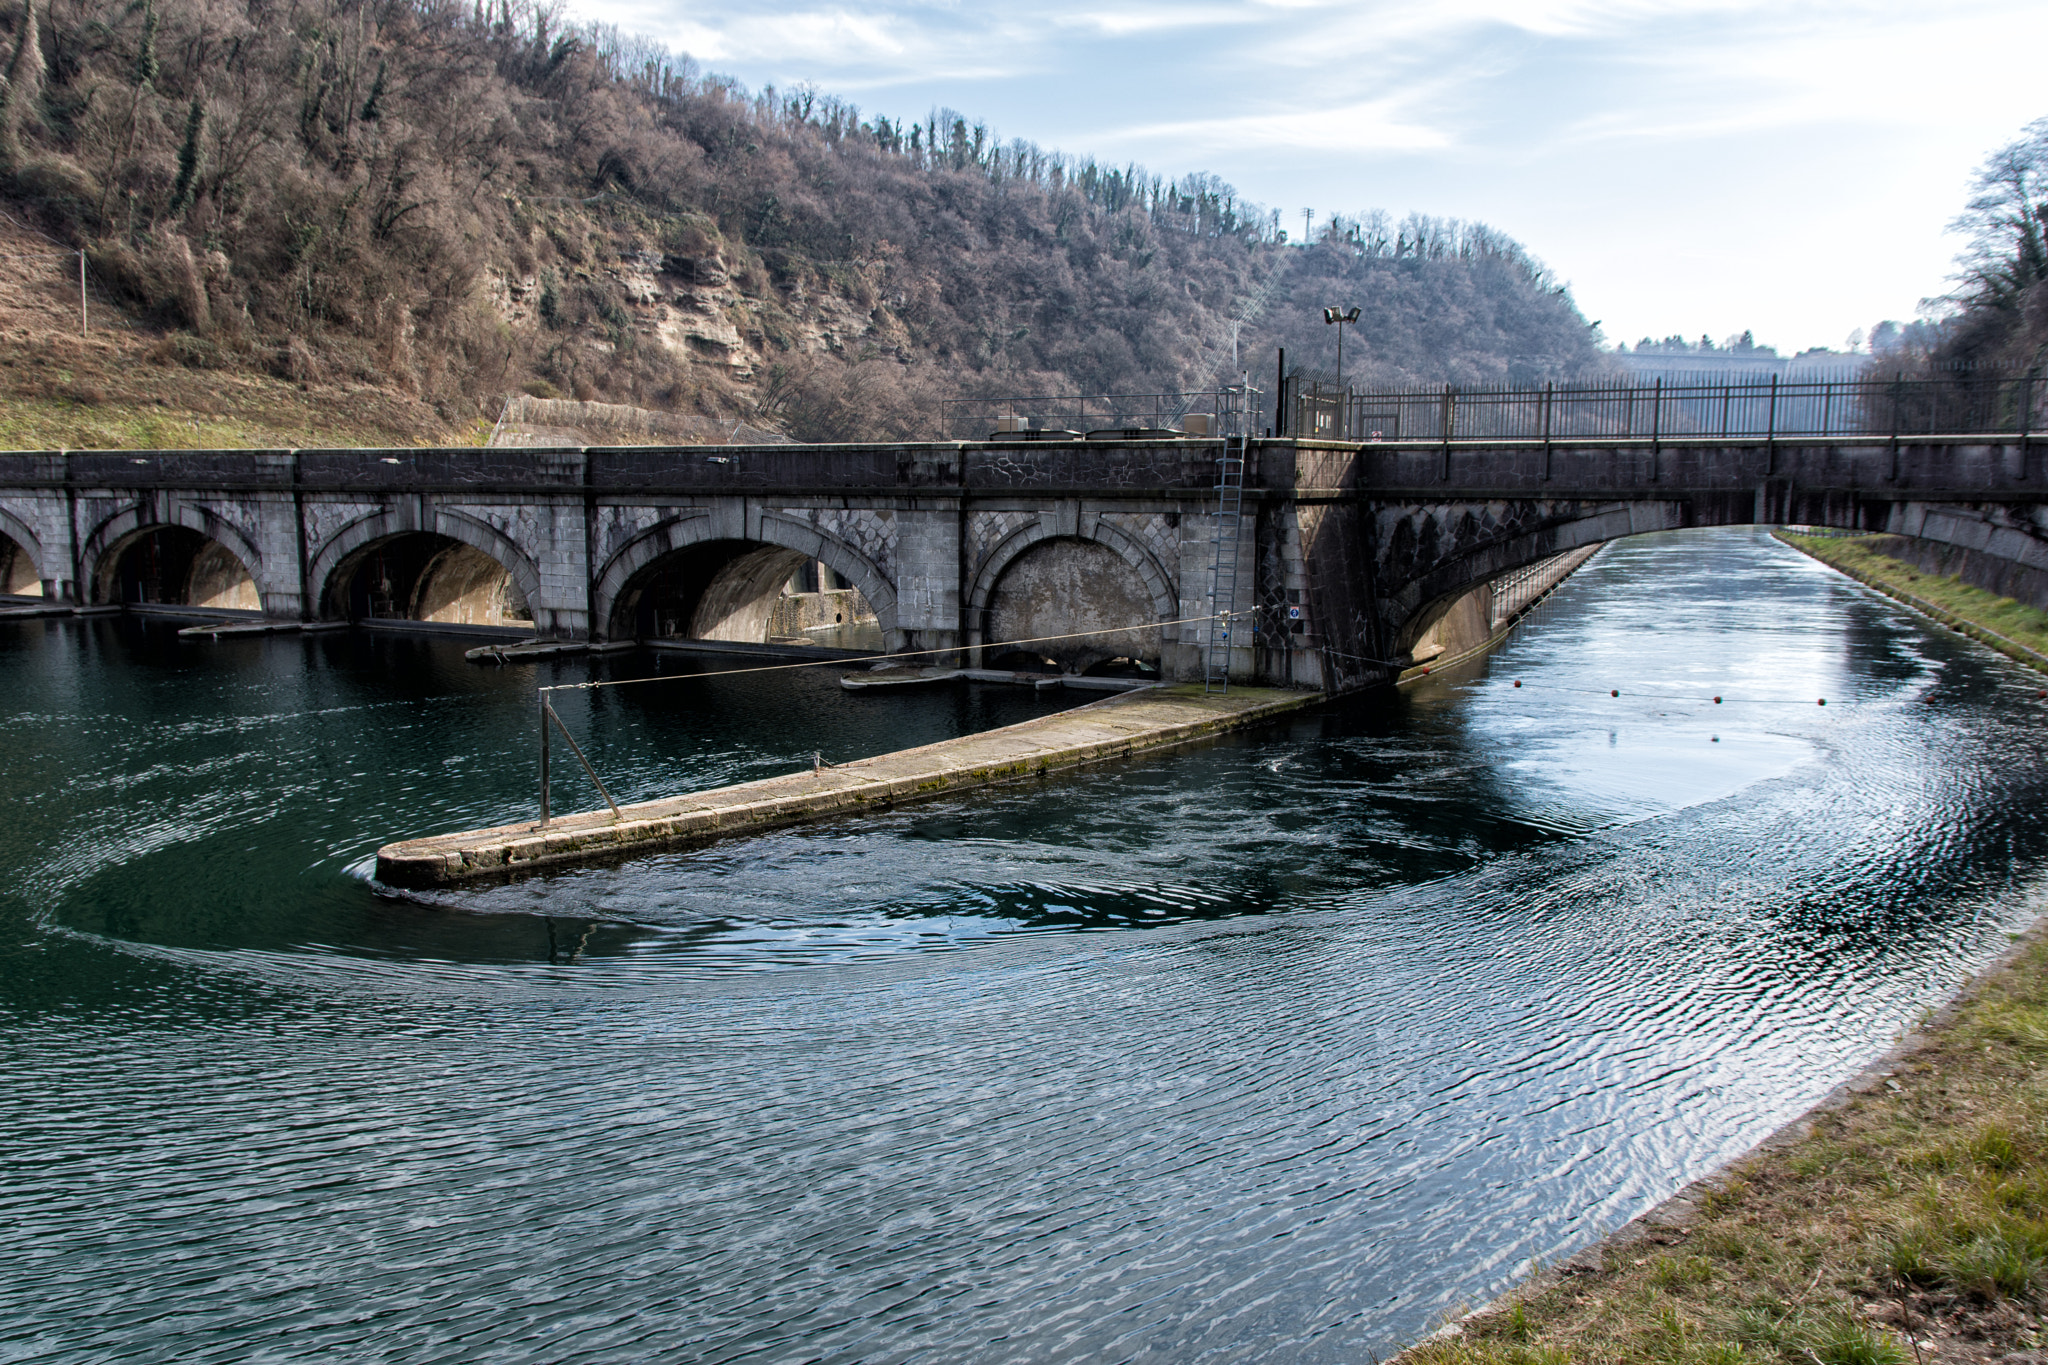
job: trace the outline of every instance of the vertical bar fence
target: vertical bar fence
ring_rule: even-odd
[[[1906,439],[1927,435],[2018,435],[2027,440],[2039,426],[2039,374],[1964,372],[1915,379],[1903,376],[1807,379],[1773,374],[1711,383],[1682,378],[1608,378],[1502,386],[1420,385],[1359,390],[1300,375],[1284,379],[1276,408],[1280,418],[1276,435],[1349,442],[1445,445],[1455,441],[1525,440],[1549,445],[1561,441],[1616,439],[1658,443],[1703,438],[1781,440],[1857,436]]]

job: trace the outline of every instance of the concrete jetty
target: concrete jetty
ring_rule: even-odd
[[[965,790],[1197,742],[1321,702],[1316,692],[1236,687],[1223,694],[1205,694],[1199,685],[1185,684],[1129,692],[1019,724],[830,767],[622,807],[619,819],[604,809],[551,819],[545,827],[529,822],[392,843],[378,850],[376,879],[394,887],[423,888],[736,837],[829,816],[869,812]]]

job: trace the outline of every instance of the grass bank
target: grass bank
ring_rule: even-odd
[[[454,427],[413,396],[368,384],[301,384],[241,369],[196,367],[181,362],[163,343],[116,325],[88,337],[0,334],[0,449],[129,449],[260,448],[480,443],[489,428]]]
[[[2048,1362],[2048,1126],[2048,942],[2038,931],[1902,1047],[1804,1120],[1731,1167],[1474,1317],[1403,1354],[1402,1365],[1551,1365],[1566,1362],[1669,1362],[1673,1365],[1727,1365],[1755,1361],[1826,1365],[1933,1365],[1938,1362]]]
[[[1863,583],[1911,605],[2019,661],[2048,671],[2048,613],[1962,582],[1959,578],[1932,575],[1882,552],[1888,537],[1825,537],[1798,535],[1779,531],[1778,539]]]
[[[0,255],[13,255],[21,269],[0,273],[0,450],[258,448],[482,443],[489,424],[454,422],[385,375],[283,377],[252,346],[165,330],[95,295],[90,304],[90,329],[82,333],[74,277],[32,258],[52,245],[0,217]]]

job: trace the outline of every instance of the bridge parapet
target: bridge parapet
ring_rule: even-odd
[[[81,451],[0,453],[0,486],[42,486],[57,483],[103,487],[182,486],[206,487],[301,486],[323,489],[423,490],[484,487],[547,490],[570,486],[608,492],[685,489],[724,492],[800,489],[1015,489],[1204,490],[1213,486],[1220,441],[1163,440],[881,445],[811,445],[648,447],[313,449],[261,451]]]

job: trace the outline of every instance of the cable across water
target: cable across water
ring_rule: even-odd
[[[965,649],[998,650],[1022,646],[1216,621],[1249,614],[1240,612],[1212,614],[1168,621],[1116,627],[1106,627],[1064,634],[970,645],[957,645],[920,650],[802,661],[788,664],[764,665],[687,674],[661,674],[648,677],[546,685],[538,689],[542,693],[564,690],[588,690],[683,679],[698,680],[717,677],[908,659],[931,655],[956,653]]]

